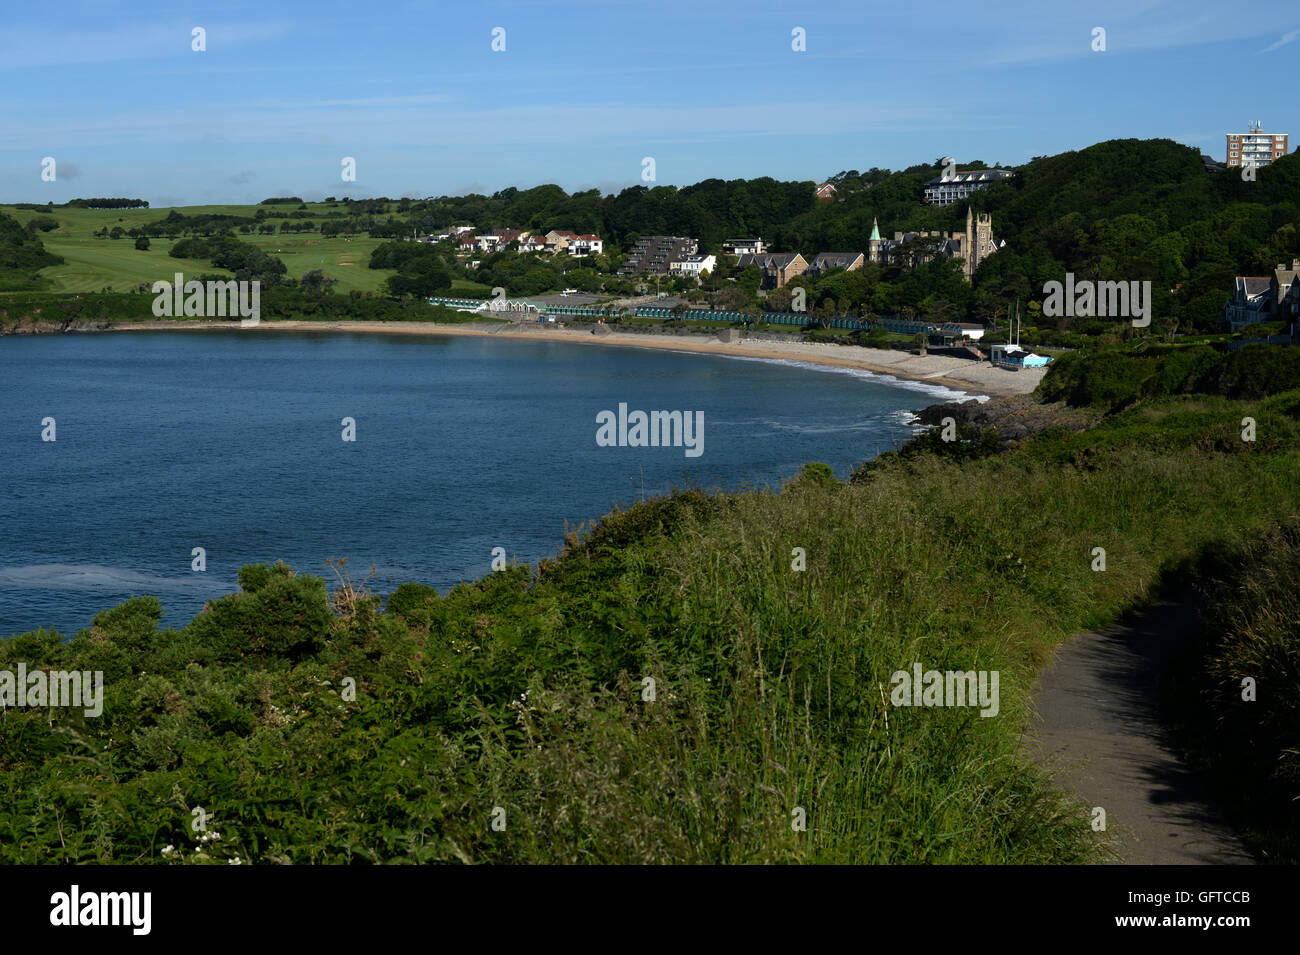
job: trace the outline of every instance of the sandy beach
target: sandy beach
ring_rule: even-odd
[[[1010,371],[976,361],[939,355],[921,356],[904,352],[834,344],[745,340],[728,343],[702,336],[641,335],[617,331],[602,335],[593,334],[590,329],[534,327],[508,324],[491,327],[413,322],[364,322],[264,321],[248,329],[228,322],[166,322],[121,323],[112,327],[116,331],[224,330],[246,334],[308,331],[413,335],[446,335],[556,341],[586,345],[646,348],[702,354],[803,362],[816,365],[859,370],[939,385],[975,396],[995,397],[1031,393],[1046,372],[1041,368]]]

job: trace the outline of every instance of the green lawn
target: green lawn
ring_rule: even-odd
[[[40,235],[47,250],[64,258],[65,264],[45,269],[40,274],[53,280],[52,292],[128,291],[136,285],[170,278],[176,272],[215,272],[209,265],[172,258],[167,254],[173,243],[166,239],[152,239],[149,251],[136,250],[130,237],[113,240],[93,236],[100,228],[119,226],[126,230],[165,218],[172,209],[95,210],[55,208],[50,214],[0,205],[0,210],[24,224],[36,216],[57,218],[60,228]],[[335,291],[379,291],[392,271],[368,269],[370,252],[384,240],[358,236],[322,238],[314,233],[263,236],[237,234],[240,239],[279,257],[286,265],[289,277],[298,278],[314,268],[339,281]],[[259,206],[221,205],[177,208],[180,213],[189,216],[204,214],[254,215]],[[308,204],[308,210],[319,215],[334,209],[325,203]],[[459,283],[458,289],[474,288],[474,283]]]

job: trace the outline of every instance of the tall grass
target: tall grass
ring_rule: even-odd
[[[1071,863],[1108,857],[1082,808],[1055,790],[1021,752],[1033,678],[1055,645],[1075,631],[1107,623],[1207,550],[1240,547],[1300,503],[1297,393],[1250,402],[1192,395],[1151,400],[1079,434],[1044,434],[1007,453],[961,458],[932,453],[888,459],[845,486],[813,467],[786,488],[725,495],[689,490],[613,513],[537,569],[511,568],[442,596],[426,586],[403,585],[380,613],[377,598],[357,597],[343,618],[331,612],[323,582],[261,567],[240,575],[246,592],[219,601],[182,631],[157,632],[157,601],[123,605],[66,644],[42,633],[18,637],[0,648],[0,663],[105,665],[113,675],[101,721],[50,717],[69,733],[50,736],[44,714],[10,711],[0,721],[0,856],[12,861],[163,861],[162,845],[192,841],[186,807],[199,802],[222,817],[223,851],[254,862],[590,862]],[[892,706],[890,675],[920,662],[925,669],[998,670],[1001,711],[987,719],[971,708]],[[1239,421],[1255,416],[1260,440],[1242,442]],[[340,696],[343,677],[357,680],[355,702]],[[1095,547],[1106,549],[1106,571],[1092,570]],[[792,570],[794,548],[805,551],[806,570]]]

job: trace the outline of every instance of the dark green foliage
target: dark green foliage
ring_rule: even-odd
[[[44,288],[49,282],[37,275],[39,269],[63,263],[62,257],[47,252],[35,231],[29,231],[11,216],[0,213],[0,291]]]
[[[65,207],[93,209],[118,209],[149,208],[148,201],[140,199],[118,198],[80,198],[71,200],[63,204]]]
[[[1221,547],[1207,556],[1200,571],[1207,582],[1209,611],[1202,637],[1186,649],[1167,699],[1177,717],[1181,740],[1201,768],[1206,768],[1239,827],[1268,863],[1289,864],[1300,862],[1300,819],[1294,810],[1300,795],[1300,606],[1293,597],[1300,574],[1300,522],[1293,517],[1273,527],[1244,548]],[[1243,699],[1245,678],[1254,681],[1253,700]]]
[[[1036,393],[1044,401],[1064,401],[1073,406],[1095,407],[1110,411],[1127,407],[1151,395],[1199,393],[1242,399],[1264,398],[1300,387],[1300,349],[1257,344],[1221,353],[1207,346],[1155,347],[1135,351],[1117,348],[1067,354],[1053,362]]]
[[[1300,348],[1282,348],[1255,343],[1230,353],[1213,368],[1204,373],[1203,390],[1235,398],[1250,399],[1261,398],[1300,387]]]
[[[808,462],[801,470],[798,476],[791,480],[788,485],[789,488],[811,487],[824,488],[835,488],[840,486],[840,481],[835,477],[832,467],[822,462]]]
[[[252,657],[297,658],[316,651],[328,635],[333,618],[324,579],[311,576],[294,576],[285,565],[257,565],[241,570],[240,581],[243,593],[230,595],[213,602],[187,626],[186,632],[199,650],[221,661]]]
[[[189,238],[177,241],[169,251],[170,256],[178,258],[208,259],[214,267],[229,270],[239,281],[259,281],[264,289],[280,285],[287,270],[281,260],[248,243],[244,243],[227,233],[212,239]]]

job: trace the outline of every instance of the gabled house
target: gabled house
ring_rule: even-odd
[[[1230,330],[1235,332],[1249,325],[1273,319],[1279,296],[1276,276],[1238,276],[1235,280],[1232,296],[1224,306],[1224,321]]]
[[[603,241],[599,236],[592,234],[580,234],[570,240],[567,251],[573,257],[583,257],[590,254],[601,254],[603,250]]]
[[[816,197],[819,201],[826,202],[831,202],[835,200],[836,194],[836,189],[835,185],[829,182],[820,183],[816,188]]]
[[[521,253],[528,252],[543,252],[546,248],[545,238],[535,235],[530,235],[519,240],[519,250]]]
[[[813,261],[808,267],[808,273],[816,276],[834,268],[840,268],[846,271],[853,271],[862,268],[866,258],[861,252],[836,252],[828,253],[824,252],[816,255]]]
[[[690,255],[669,263],[669,274],[689,275],[699,279],[702,273],[707,271],[711,274],[715,271],[717,263],[716,256],[712,255]]]
[[[458,245],[461,251],[468,251],[478,247],[478,241],[473,231],[465,231],[460,234],[458,241]]]
[[[738,267],[742,269],[750,265],[757,265],[763,271],[763,288],[780,288],[797,276],[808,270],[808,262],[798,253],[767,253],[762,255],[745,254],[739,257]]]
[[[578,238],[577,234],[569,231],[556,230],[552,230],[545,234],[545,244],[548,250],[555,254],[561,251],[567,250],[570,243]]]

